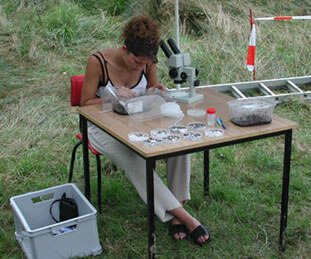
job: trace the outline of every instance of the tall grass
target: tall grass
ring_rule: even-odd
[[[74,108],[70,108],[70,75],[84,73],[86,62],[90,54],[98,50],[120,46],[119,37],[121,28],[129,17],[138,13],[146,13],[161,23],[163,39],[174,37],[174,0],[124,1],[64,0],[10,1],[0,0],[0,123],[0,258],[24,258],[23,254],[14,237],[15,225],[8,199],[12,196],[61,184],[67,182],[69,161],[78,128],[78,116]],[[299,126],[294,132],[292,150],[292,163],[289,206],[287,250],[283,253],[278,252],[278,238],[281,186],[281,174],[283,159],[283,138],[275,138],[212,150],[210,156],[211,183],[209,197],[203,196],[202,162],[202,153],[192,154],[191,200],[186,206],[192,214],[208,227],[214,241],[200,249],[187,240],[177,242],[173,240],[167,225],[156,220],[157,254],[160,258],[308,258],[311,254],[311,225],[310,214],[311,160],[310,155],[311,105],[309,101],[297,100],[277,105],[275,113],[297,122]],[[252,75],[245,68],[249,31],[249,9],[253,10],[254,16],[297,15],[306,15],[311,13],[310,1],[222,1],[180,0],[181,28],[180,49],[191,54],[192,64],[200,70],[199,77],[202,85],[226,83],[252,80]],[[103,157],[103,213],[97,217],[100,241],[104,251],[100,258],[147,258],[146,207],[120,169],[111,173],[111,163]],[[311,68],[309,47],[310,21],[257,22],[257,53],[256,66],[258,79],[266,79],[310,75]],[[174,87],[164,63],[166,59],[163,53],[159,51],[159,79],[170,87]],[[81,149],[77,155],[74,176],[74,181],[83,189],[83,166]],[[96,165],[91,156],[91,170],[92,200],[96,205]],[[164,180],[165,167],[162,160],[157,165],[157,170]]]

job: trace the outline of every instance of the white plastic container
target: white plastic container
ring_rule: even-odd
[[[266,99],[246,99],[248,100],[241,99],[236,100],[228,102],[230,121],[239,126],[250,126],[257,125],[266,124],[271,122],[275,105],[273,101]]]
[[[10,199],[10,203],[14,213],[14,218],[16,230],[15,234],[16,238],[28,259],[55,259],[79,257],[83,257],[91,255],[97,255],[102,252],[102,248],[99,242],[96,218],[97,211],[74,184],[65,184],[43,190],[12,197]],[[72,219],[57,223],[54,222],[49,212],[50,206],[53,201],[60,198],[65,191],[67,198],[73,198],[77,203],[79,216]],[[53,206],[52,213],[58,220],[59,210],[59,202]]]
[[[208,108],[206,111],[207,115],[207,125],[211,126],[215,126],[216,116],[216,109],[212,108]]]

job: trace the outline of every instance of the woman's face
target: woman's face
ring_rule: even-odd
[[[128,68],[135,71],[142,71],[146,66],[147,65],[151,65],[152,63],[152,59],[148,58],[149,57],[135,56],[133,53],[129,52],[125,49],[126,50],[125,52],[124,61]]]

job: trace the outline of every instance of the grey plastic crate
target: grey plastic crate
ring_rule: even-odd
[[[99,242],[96,218],[97,211],[74,184],[66,184],[42,190],[12,197],[10,199],[10,203],[14,213],[14,218],[16,230],[15,235],[24,252],[28,259],[50,259],[80,257],[92,255],[97,255],[102,252],[102,248]],[[65,191],[67,197],[75,199],[78,205],[79,216],[75,218],[61,222],[55,223],[49,212],[50,206],[53,201],[60,198]],[[59,203],[55,203],[53,207],[52,213],[58,220],[59,210]]]

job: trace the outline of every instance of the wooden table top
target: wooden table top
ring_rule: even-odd
[[[216,117],[221,117],[227,128],[224,132],[224,136],[220,138],[207,138],[202,130],[203,138],[198,141],[187,141],[182,138],[178,143],[163,143],[157,146],[149,147],[140,142],[129,141],[128,134],[134,132],[145,132],[150,135],[150,129],[162,128],[167,129],[178,119],[174,118],[162,117],[141,122],[136,121],[129,116],[120,115],[114,112],[106,112],[102,113],[102,107],[100,104],[80,107],[76,110],[89,120],[140,154],[144,157],[150,157],[157,156],[180,151],[185,151],[189,149],[196,148],[252,137],[273,133],[296,128],[297,124],[294,122],[281,117],[274,114],[271,123],[263,125],[246,127],[240,127],[230,122],[227,102],[234,99],[234,98],[209,88],[201,89],[196,89],[196,93],[204,93],[204,100],[189,104],[178,103],[183,111],[185,116],[183,120],[178,125],[186,125],[190,122],[202,122],[207,124],[207,120],[206,116],[202,117],[191,117],[187,115],[187,110],[191,108],[199,109],[216,108]]]

